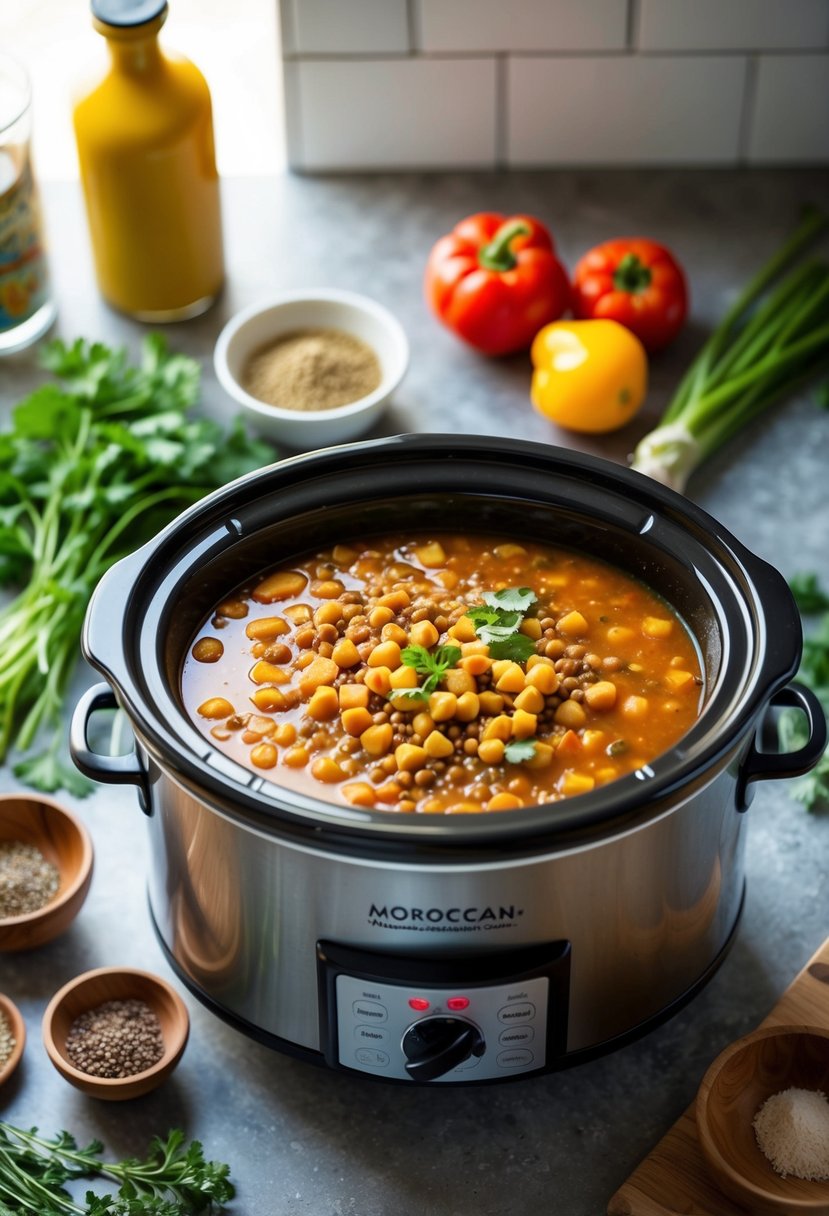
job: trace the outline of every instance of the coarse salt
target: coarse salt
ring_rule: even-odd
[[[777,1173],[784,1177],[791,1175],[806,1180],[829,1180],[829,1103],[824,1092],[791,1087],[768,1098],[759,1108],[752,1123],[759,1147]]]

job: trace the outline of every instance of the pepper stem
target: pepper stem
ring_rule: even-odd
[[[628,253],[620,261],[613,275],[614,286],[617,290],[634,294],[644,290],[651,284],[652,272],[635,253]]]
[[[517,263],[517,259],[510,247],[511,242],[518,236],[530,234],[530,227],[523,220],[513,220],[505,223],[497,230],[492,240],[480,249],[478,255],[479,264],[485,269],[501,272],[514,268]]]

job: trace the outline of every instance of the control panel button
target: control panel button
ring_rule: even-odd
[[[357,1063],[364,1067],[370,1067],[383,1068],[388,1066],[389,1062],[389,1055],[382,1051],[364,1047],[356,1049],[355,1056]]]
[[[507,1005],[500,1009],[497,1016],[499,1021],[505,1024],[513,1024],[530,1021],[534,1017],[536,1012],[535,1007],[531,1002],[517,1002],[516,1003]]]
[[[463,996],[449,997],[446,1002],[447,1009],[451,1011],[462,1011],[468,1008],[470,1004],[470,998]]]
[[[388,1012],[385,1006],[375,1002],[370,1001],[358,1000],[353,1003],[353,1011],[354,1017],[365,1023],[381,1023],[387,1021],[388,1017]]]
[[[519,1025],[514,1027],[509,1027],[500,1032],[498,1041],[500,1045],[507,1046],[519,1046],[527,1044],[533,1040],[535,1032],[531,1026],[523,1025]]]
[[[355,1039],[362,1045],[379,1047],[387,1045],[390,1039],[389,1030],[381,1026],[369,1025],[359,1025],[355,1027],[354,1034]]]
[[[503,1051],[497,1055],[497,1064],[503,1068],[510,1068],[525,1067],[533,1062],[534,1058],[533,1053],[527,1049],[517,1048]]]

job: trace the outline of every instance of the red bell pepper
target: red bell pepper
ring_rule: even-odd
[[[672,341],[683,325],[688,310],[688,294],[685,276],[679,264],[665,247],[645,238],[618,238],[604,243],[590,250],[577,264],[573,278],[573,311],[578,319],[602,318],[615,320],[630,329],[650,352],[660,349]]]
[[[537,332],[545,325],[561,316],[569,305],[569,284],[565,270],[557,258],[550,234],[538,220],[522,215],[507,217],[497,213],[479,213],[463,219],[450,233],[437,241],[428,258],[424,284],[427,301],[440,320],[468,343],[487,355],[501,355],[528,348]]]

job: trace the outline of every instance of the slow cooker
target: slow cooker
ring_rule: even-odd
[[[83,643],[85,656],[107,679],[82,697],[72,723],[72,752],[79,769],[102,782],[135,784],[150,832],[149,904],[154,925],[172,967],[196,996],[224,1019],[275,1048],[338,1070],[409,1084],[482,1084],[547,1072],[613,1049],[669,1016],[706,983],[725,955],[740,917],[744,891],[744,814],[756,779],[797,776],[815,765],[827,732],[820,705],[809,691],[790,683],[802,652],[799,614],[783,578],[692,503],[638,474],[599,459],[522,441],[441,435],[397,437],[316,452],[254,472],[202,500],[103,577],[88,610]],[[344,807],[292,792],[220,755],[185,716],[180,695],[181,663],[196,630],[216,602],[253,573],[328,543],[416,528],[421,531],[477,531],[532,538],[590,552],[641,578],[670,602],[696,639],[705,673],[705,704],[699,720],[674,748],[632,774],[589,793],[550,805],[491,813],[420,817]],[[809,719],[809,743],[790,755],[763,751],[757,738],[768,711],[797,705]],[[98,754],[88,745],[91,714],[121,705],[136,735],[135,753],[118,758]]]

